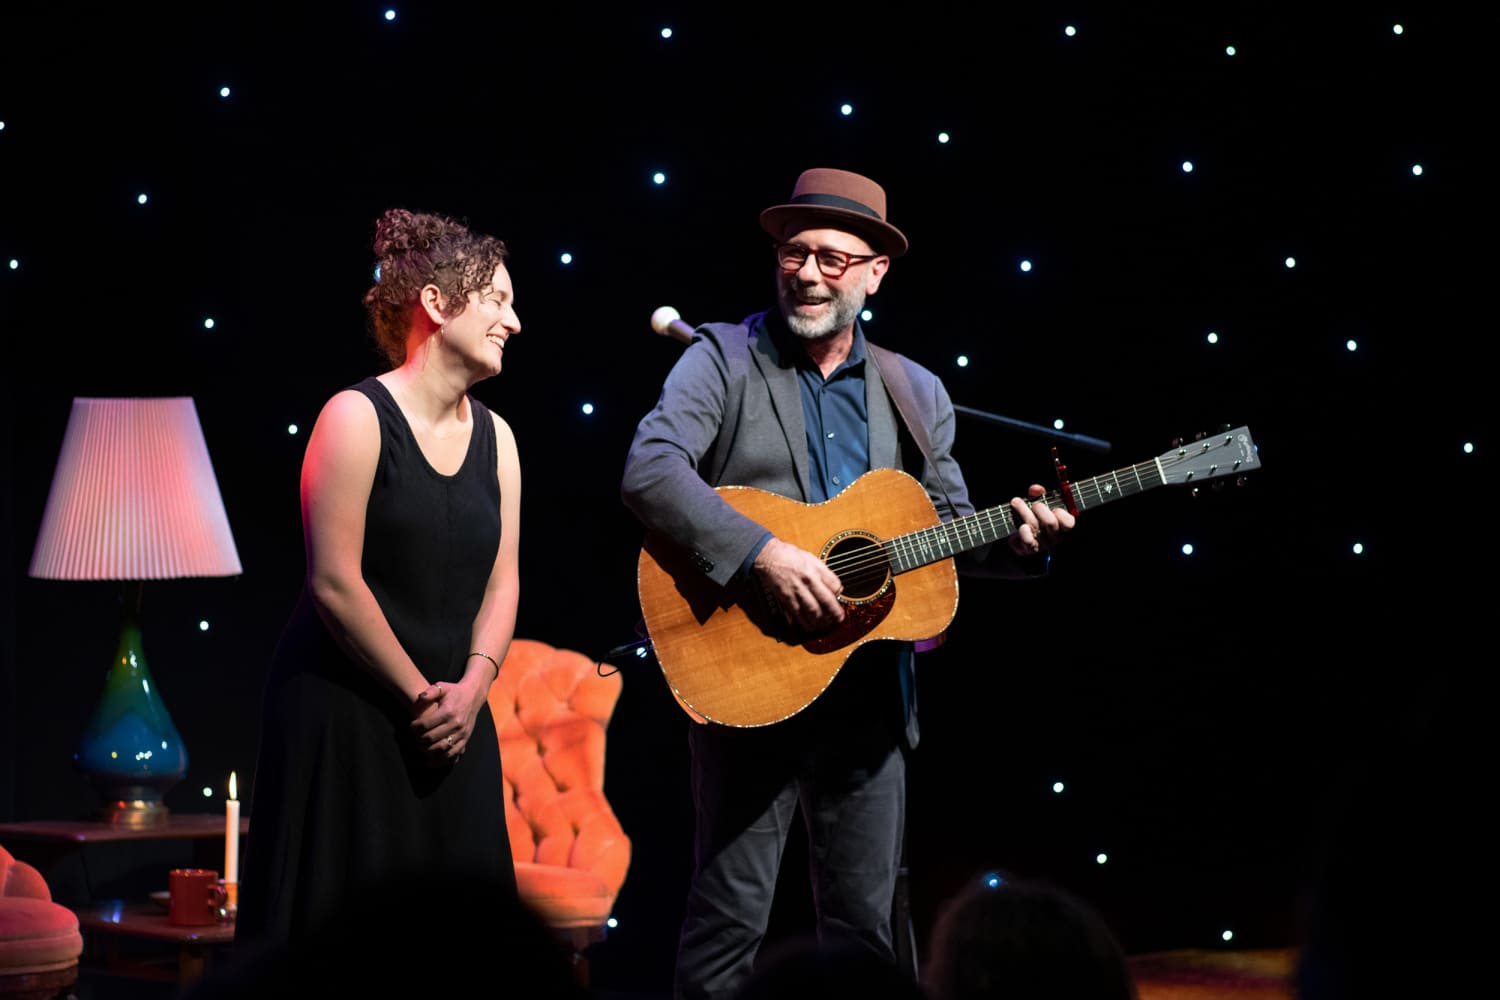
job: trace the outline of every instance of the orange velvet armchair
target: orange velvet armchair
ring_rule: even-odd
[[[606,730],[623,686],[619,673],[600,676],[593,661],[581,653],[554,647],[538,640],[514,639],[488,696],[498,732],[506,799],[506,818],[520,897],[551,927],[567,933],[579,957],[587,944],[600,940],[630,863],[631,844],[603,792]]]
[[[32,866],[13,857],[4,847],[0,847],[0,994],[9,997],[42,998],[68,995],[78,976],[78,966],[83,944],[77,916],[69,909],[52,901],[51,892],[42,875]]]

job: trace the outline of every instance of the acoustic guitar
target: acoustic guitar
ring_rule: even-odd
[[[818,554],[841,581],[845,619],[831,630],[810,635],[792,624],[754,582],[723,588],[706,577],[683,550],[658,535],[648,535],[638,561],[638,593],[648,638],[675,699],[693,719],[740,727],[763,726],[787,719],[810,705],[831,683],[854,650],[868,642],[887,639],[919,642],[939,636],[956,616],[958,587],[954,555],[1009,538],[1020,526],[1009,503],[942,523],[923,485],[895,468],[869,471],[827,502],[807,505],[754,487],[722,486],[715,491],[734,508],[783,540]],[[1248,428],[1243,426],[1178,447],[1145,461],[1086,480],[1069,483],[1039,499],[1052,508],[1079,512],[1165,485],[1189,485],[1250,472],[1261,465]]]

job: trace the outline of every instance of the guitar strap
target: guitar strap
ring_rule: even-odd
[[[957,517],[961,513],[949,495],[939,467],[933,458],[930,440],[923,425],[911,418],[910,409],[914,401],[914,395],[904,368],[892,353],[866,340],[866,352],[897,410],[908,433],[922,454],[950,510]],[[891,362],[887,365],[881,363],[882,356]]]

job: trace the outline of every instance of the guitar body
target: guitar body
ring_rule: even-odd
[[[752,487],[721,487],[716,491],[729,504],[782,539],[821,556],[844,583],[845,620],[832,632],[809,635],[788,624],[753,584],[723,589],[711,581],[675,546],[657,537],[648,538],[638,561],[638,591],[646,627],[669,687],[685,711],[693,718],[742,728],[779,722],[804,709],[828,687],[855,649],[867,642],[884,639],[915,641],[937,637],[954,620],[958,596],[957,571],[950,556],[898,574],[891,573],[880,542],[941,524],[922,484],[900,470],[882,469],[866,473],[830,501],[809,505]]]
[[[810,636],[791,627],[754,582],[724,589],[709,581],[680,548],[649,536],[638,562],[638,591],[646,628],[673,695],[692,719],[742,727],[769,725],[803,710],[828,687],[853,651],[869,640],[897,639],[932,648],[955,616],[959,591],[953,555],[1007,539],[1020,529],[1014,512],[1007,503],[942,522],[921,484],[902,471],[887,469],[868,472],[827,503],[808,505],[750,487],[721,487],[716,491],[727,503],[786,541],[818,554],[841,580],[845,620],[833,631]],[[1067,482],[1058,466],[1061,489],[1038,499],[1053,509],[1077,513],[1162,486],[1199,484],[1239,477],[1260,467],[1259,451],[1243,425],[1181,444],[1155,457],[1083,481]]]

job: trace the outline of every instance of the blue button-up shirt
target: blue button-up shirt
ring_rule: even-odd
[[[814,502],[826,501],[839,493],[863,473],[870,471],[868,420],[865,384],[865,342],[857,323],[849,357],[825,378],[817,366],[804,357],[797,365],[808,447],[810,499]]]
[[[865,383],[866,349],[862,331],[856,321],[850,355],[825,379],[817,365],[798,350],[797,371],[805,424],[809,464],[809,492],[811,502],[823,502],[838,494],[863,473],[870,471],[868,417]],[[768,531],[749,553],[741,567],[741,574],[749,572],[757,555],[772,536]]]

